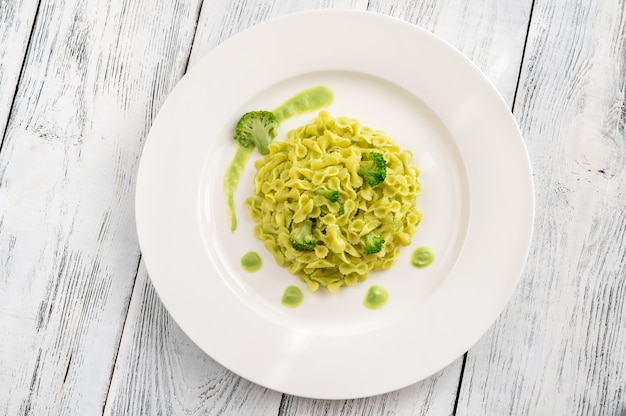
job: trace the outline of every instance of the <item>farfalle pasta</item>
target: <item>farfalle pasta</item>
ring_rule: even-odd
[[[420,192],[419,171],[412,163],[412,152],[401,149],[382,131],[363,126],[355,118],[341,117],[334,118],[323,110],[309,123],[289,132],[286,141],[274,141],[269,148],[270,154],[255,162],[256,173],[253,194],[246,202],[256,223],[254,233],[273,255],[277,263],[302,279],[310,291],[316,291],[320,285],[333,292],[366,280],[370,271],[388,269],[398,258],[402,246],[409,245],[422,216],[416,205],[416,199]],[[370,152],[382,153],[387,165],[386,176],[383,182],[375,186],[368,185],[357,171]],[[313,236],[313,244],[307,248],[294,249],[293,233],[307,226]],[[373,233],[385,239],[381,250],[372,254],[366,254],[366,235]],[[328,197],[328,191],[333,191],[334,197]]]

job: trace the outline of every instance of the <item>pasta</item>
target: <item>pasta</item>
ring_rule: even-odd
[[[346,117],[334,118],[324,111],[309,123],[289,132],[287,140],[272,142],[269,155],[255,162],[256,172],[253,195],[245,201],[256,224],[253,232],[273,255],[277,263],[302,279],[310,291],[316,291],[320,285],[333,292],[366,280],[370,271],[388,269],[398,258],[401,246],[409,245],[422,216],[416,205],[416,198],[420,192],[419,170],[411,165],[412,153],[407,150],[401,151],[384,132],[361,125],[358,120]],[[371,151],[382,154],[387,164],[386,178],[377,186],[369,186],[358,172],[360,165]],[[291,238],[294,232],[305,225],[309,225],[316,242],[310,250],[294,249]],[[365,238],[371,231],[384,238],[382,249],[374,254],[365,254]],[[334,201],[321,193],[319,189],[338,191],[339,199]]]

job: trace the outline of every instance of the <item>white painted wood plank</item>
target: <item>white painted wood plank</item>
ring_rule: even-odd
[[[458,415],[626,415],[626,131],[626,4],[621,0],[573,2],[553,0],[536,0],[521,81],[515,110],[528,146],[534,170],[537,197],[535,238],[525,273],[513,301],[490,333],[469,354],[461,394]]]
[[[44,0],[41,4],[26,63],[0,157],[0,321],[3,335],[0,339],[0,386],[0,413],[10,415],[33,414],[101,415],[139,259],[133,212],[135,174],[142,140],[158,107],[186,68],[199,8],[199,1],[178,2],[146,0],[94,2],[79,0]]]
[[[7,122],[25,55],[38,4],[38,0],[22,0],[4,1],[0,0],[0,126],[0,146]]]

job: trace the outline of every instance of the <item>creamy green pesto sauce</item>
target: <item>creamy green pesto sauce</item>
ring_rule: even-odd
[[[418,248],[413,251],[411,258],[411,264],[418,268],[423,268],[428,266],[432,264],[435,259],[435,255],[432,249],[423,246]]]
[[[246,162],[252,153],[254,147],[245,147],[238,144],[236,153],[227,170],[224,180],[224,189],[227,199],[227,205],[231,232],[236,230],[237,225],[236,210],[235,211],[234,195],[242,173],[244,170]]]
[[[262,264],[262,260],[259,254],[253,251],[251,251],[242,256],[240,263],[243,269],[249,272],[256,272],[261,268]]]
[[[317,86],[305,90],[293,96],[272,111],[279,121],[282,121],[291,117],[323,108],[329,105],[333,102],[334,96],[333,92],[330,88],[323,86]]]
[[[370,287],[366,295],[363,303],[366,308],[373,309],[379,309],[383,307],[386,303],[389,297],[388,292],[386,289],[380,286],[375,285]]]
[[[295,286],[288,286],[285,290],[283,294],[281,302],[284,306],[292,308],[296,308],[302,303],[303,299],[303,293],[301,289]]]

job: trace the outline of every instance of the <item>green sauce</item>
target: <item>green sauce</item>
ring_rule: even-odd
[[[374,285],[370,287],[366,295],[363,303],[367,308],[372,309],[379,309],[383,307],[386,303],[389,296],[387,291],[384,287]]]
[[[249,272],[255,272],[259,270],[262,266],[262,262],[261,258],[258,253],[254,252],[255,251],[250,251],[242,257],[240,262],[243,269]]]
[[[274,110],[272,111],[280,122],[288,118],[308,112],[318,110],[329,105],[333,102],[334,96],[333,92],[328,87],[322,86],[318,86],[303,91],[290,98]],[[231,232],[235,231],[237,227],[237,220],[234,199],[234,195],[248,159],[252,153],[254,147],[245,147],[238,145],[235,156],[227,170],[224,180],[224,191],[227,198],[227,206]]]
[[[248,147],[248,148],[238,145],[236,153],[227,170],[224,180],[224,189],[227,199],[228,209],[228,213],[230,221],[230,226],[231,232],[236,230],[237,222],[234,198],[234,194],[245,166],[246,162],[252,153],[254,147]]]
[[[435,258],[435,254],[430,248],[426,247],[419,247],[412,253],[411,260],[412,265],[418,268],[423,268],[428,266],[434,262]]]
[[[293,286],[288,286],[285,290],[283,294],[281,302],[284,306],[292,308],[296,308],[302,303],[303,299],[303,294],[300,288]]]
[[[329,105],[333,102],[334,96],[332,90],[324,86],[318,86],[303,91],[295,95],[283,103],[272,111],[279,121],[282,121],[291,117],[323,108]]]

